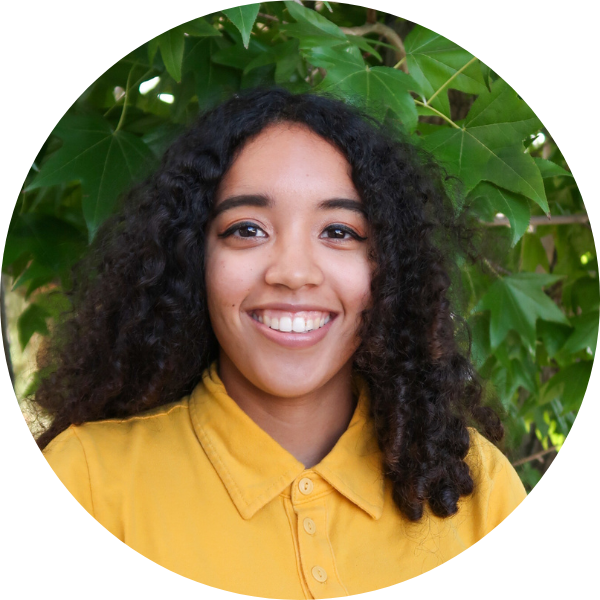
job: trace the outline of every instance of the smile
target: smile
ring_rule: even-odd
[[[331,313],[320,311],[309,311],[293,312],[263,309],[261,310],[254,310],[248,314],[256,321],[265,325],[271,329],[282,332],[305,333],[322,328],[329,323],[332,317]]]
[[[307,348],[320,342],[327,334],[336,320],[336,314],[320,313],[318,322],[315,314],[311,319],[310,313],[287,313],[282,316],[274,317],[267,315],[271,319],[269,327],[265,322],[265,315],[260,313],[265,311],[255,311],[244,313],[260,334],[268,340],[284,347],[296,349]],[[293,330],[294,325],[298,329],[304,325],[304,332]],[[277,329],[273,328],[273,320],[278,318]],[[312,319],[312,329],[307,329]],[[259,321],[261,316],[264,322]],[[289,330],[284,331],[289,325]]]

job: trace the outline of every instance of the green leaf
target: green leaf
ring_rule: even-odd
[[[525,233],[521,239],[520,260],[520,270],[532,272],[536,271],[537,266],[540,265],[546,272],[550,271],[548,256],[546,251],[539,237],[532,233]]]
[[[205,19],[201,17],[185,23],[182,27],[187,34],[196,37],[219,37],[222,35],[220,31],[214,27]]]
[[[571,317],[571,324],[574,328],[574,330],[561,350],[561,354],[573,354],[583,349],[590,348],[592,353],[595,354],[598,335],[599,321],[599,311],[594,311],[589,313]]]
[[[4,254],[4,266],[11,264],[25,253],[32,257],[34,261],[46,267],[56,275],[62,270],[71,266],[78,258],[85,247],[85,238],[79,230],[69,223],[61,219],[48,215],[37,213],[25,213],[13,217],[8,232]]]
[[[528,200],[521,196],[513,193],[507,190],[501,189],[487,182],[482,182],[471,192],[470,196],[476,203],[486,204],[489,208],[488,213],[492,214],[492,218],[487,220],[491,221],[498,212],[504,214],[509,220],[512,233],[512,245],[515,245],[527,229],[530,221],[530,212]]]
[[[277,83],[288,81],[299,65],[301,58],[299,54],[297,40],[290,40],[270,48],[266,51],[259,54],[248,63],[243,72],[245,75],[252,70],[259,67],[271,64],[276,64],[275,77]]]
[[[492,348],[497,348],[506,337],[510,330],[514,330],[521,338],[528,349],[533,353],[536,339],[536,321],[540,319],[569,325],[568,320],[553,301],[542,291],[543,287],[550,285],[561,279],[559,276],[533,273],[518,273],[497,280],[479,302],[474,311],[490,311],[490,340]]]
[[[408,130],[412,131],[416,128],[418,116],[410,91],[418,89],[418,85],[409,75],[389,67],[375,67],[361,66],[349,56],[345,61],[340,60],[336,65],[328,68],[326,77],[316,89],[338,93],[345,97],[351,102],[356,102],[370,113],[382,119],[389,108]]]
[[[349,43],[374,56],[379,62],[383,62],[381,55],[376,51],[374,47],[377,43],[377,41],[349,34],[345,37],[347,37]]]
[[[286,23],[281,25],[280,31],[287,36],[298,38],[300,50],[309,50],[318,48],[333,47],[341,51],[349,48],[360,49],[373,55],[377,60],[382,61],[381,55],[373,48],[381,42],[354,35],[347,35],[336,25],[324,17],[315,12],[298,5],[299,10],[308,12],[301,14],[297,23]],[[319,18],[311,20],[314,14]],[[358,51],[358,56],[362,61],[362,56]]]
[[[324,46],[322,47],[312,47],[302,51],[302,55],[310,64],[327,69],[335,69],[344,70],[350,72],[364,70],[366,65],[360,53],[355,52],[355,48],[348,46],[338,46],[336,47]]]
[[[222,11],[237,28],[241,32],[244,47],[248,49],[250,38],[250,34],[260,8],[260,3],[256,3],[223,10]]]
[[[487,89],[491,92],[492,79],[491,74],[491,70],[487,65],[480,61],[479,62],[479,63],[482,75]]]
[[[472,317],[470,321],[470,327],[472,339],[471,352],[472,359],[477,368],[481,367],[489,357],[491,352],[489,330],[490,332],[490,320],[488,314],[477,314]]]
[[[159,47],[159,36],[148,41],[147,45],[148,55],[148,60],[150,64],[152,64],[156,55],[156,53]]]
[[[549,210],[542,179],[539,169],[531,156],[524,152],[523,138],[541,127],[541,123],[530,109],[505,82],[497,79],[492,88],[492,93],[482,94],[474,103],[462,127],[442,129],[427,136],[424,141],[425,147],[436,155],[439,160],[445,163],[448,170],[462,180],[467,191],[473,190],[480,181],[488,181],[500,187],[534,200],[547,214]]]
[[[332,22],[315,11],[307,8],[293,1],[286,1],[285,6],[292,17],[298,22],[306,26],[305,31],[317,36],[323,36],[336,38],[345,42],[346,37],[339,27]]]
[[[571,173],[563,168],[559,165],[551,161],[541,158],[536,157],[534,160],[540,171],[542,178],[548,178],[558,176],[565,176],[572,177]]]
[[[517,359],[512,359],[510,363],[511,379],[512,391],[510,395],[520,387],[521,387],[532,393],[536,392],[536,383],[535,379],[536,365],[530,360],[525,361]]]
[[[27,298],[37,289],[53,281],[57,276],[56,271],[38,261],[35,261],[30,264],[14,283],[12,289],[14,290],[26,284],[28,284],[25,296]]]
[[[146,132],[142,137],[143,142],[147,145],[158,159],[160,159],[168,147],[177,137],[183,133],[185,129],[184,126],[169,122],[166,122]]]
[[[589,312],[599,308],[600,298],[598,278],[596,277],[583,276],[575,281],[572,287],[571,294],[571,299],[573,310],[580,308],[582,312]]]
[[[140,138],[124,131],[114,131],[103,118],[95,115],[83,116],[66,115],[56,127],[55,132],[64,142],[62,147],[43,164],[37,176],[27,188],[29,190],[59,183],[81,180],[83,189],[83,212],[91,240],[99,226],[112,212],[117,199],[154,160],[152,152]]]
[[[50,315],[45,309],[35,304],[30,304],[21,314],[17,321],[18,332],[21,349],[25,349],[33,334],[37,332],[43,335],[49,335],[46,320]]]
[[[163,61],[168,72],[176,82],[181,82],[182,66],[185,38],[184,34],[185,30],[185,26],[181,25],[166,32],[157,37],[158,43]]]
[[[231,94],[240,89],[240,83],[241,75],[239,71],[232,68],[215,63],[211,59],[218,51],[228,47],[232,47],[232,44],[220,38],[203,38],[190,40],[189,48],[184,57],[184,70],[194,72],[197,99],[201,109],[203,110],[211,107]]]
[[[342,38],[326,34],[320,30],[316,30],[310,26],[304,23],[291,23],[281,25],[280,31],[288,37],[299,39],[299,46],[301,50],[306,50],[317,47],[346,47],[350,46],[350,42],[346,37]]]
[[[544,320],[540,320],[537,324],[537,332],[543,343],[549,357],[554,357],[564,345],[573,330],[565,324],[554,323]]]
[[[580,361],[563,368],[547,382],[544,385],[540,391],[540,404],[546,404],[558,398],[563,406],[563,414],[579,409],[585,394],[591,373],[592,365],[592,361]]]
[[[425,99],[429,99],[436,93],[434,100],[429,104],[445,115],[450,118],[450,107],[447,93],[449,88],[453,88],[469,94],[482,94],[486,92],[486,84],[477,60],[469,53],[449,40],[432,31],[418,25],[408,34],[405,40],[406,59],[409,72],[420,85]]]

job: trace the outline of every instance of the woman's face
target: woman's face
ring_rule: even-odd
[[[352,182],[350,165],[339,150],[310,130],[300,125],[285,123],[270,126],[245,145],[221,183],[215,202],[215,216],[209,227],[206,251],[206,282],[211,323],[221,348],[221,361],[233,365],[239,374],[263,392],[280,397],[296,397],[311,393],[341,374],[349,375],[353,355],[360,342],[357,336],[361,311],[368,305],[370,297],[371,265],[368,259],[368,229],[361,199]]]

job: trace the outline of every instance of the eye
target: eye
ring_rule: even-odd
[[[349,227],[344,225],[338,224],[333,224],[324,229],[324,230],[320,237],[327,239],[344,240],[348,240],[353,239],[362,241],[368,239],[359,235],[356,231]]]
[[[219,237],[224,238],[234,236],[232,237],[251,238],[264,238],[268,236],[259,226],[251,222],[244,222],[240,223],[237,223],[228,228],[226,231],[219,235]]]

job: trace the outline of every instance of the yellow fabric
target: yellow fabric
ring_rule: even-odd
[[[110,420],[70,427],[51,442],[43,452],[57,475],[87,511],[119,539],[160,565],[189,578],[222,589],[250,595],[274,598],[328,598],[365,592],[392,585],[425,572],[451,558],[483,537],[509,514],[526,495],[517,474],[502,453],[473,430],[468,460],[475,483],[475,493],[461,500],[458,514],[441,520],[427,513],[421,522],[414,524],[402,517],[393,502],[389,483],[383,479],[371,424],[367,416],[368,396],[365,385],[357,382],[358,404],[348,428],[324,461],[308,470],[254,423],[227,394],[213,364],[191,395],[176,403],[124,421]]]

